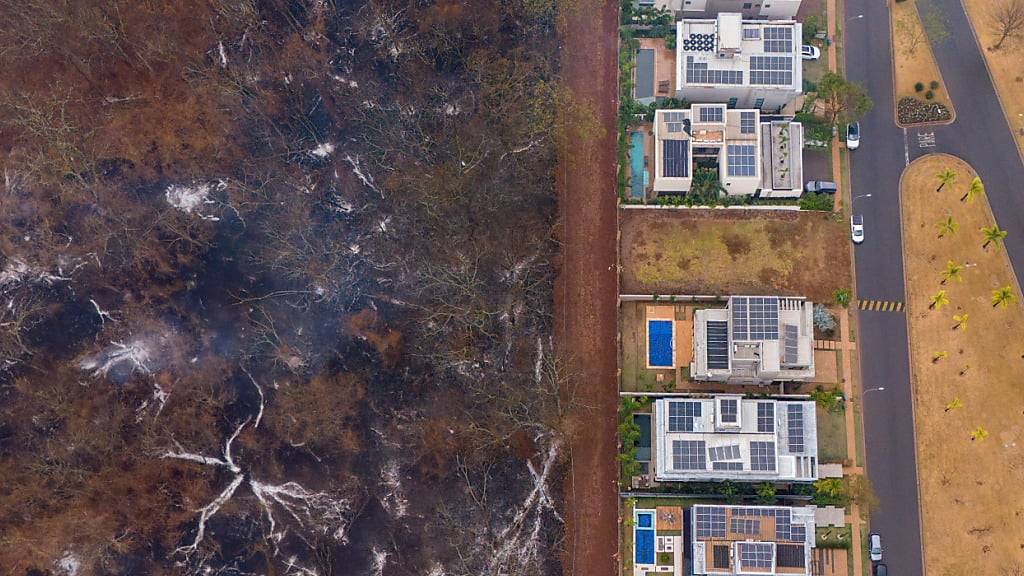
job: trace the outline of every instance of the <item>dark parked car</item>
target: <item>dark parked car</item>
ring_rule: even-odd
[[[887,568],[886,564],[876,564],[874,567],[874,576],[887,576]]]
[[[837,187],[836,183],[829,181],[808,181],[805,185],[805,192],[814,193],[818,193],[835,194],[837,191]]]

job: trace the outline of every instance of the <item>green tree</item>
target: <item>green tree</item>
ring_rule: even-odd
[[[938,237],[941,238],[948,234],[955,234],[958,228],[958,224],[954,220],[951,215],[948,215],[937,223],[938,233]]]
[[[738,501],[738,488],[732,481],[726,480],[719,485],[718,492],[726,502],[731,504]]]
[[[822,478],[813,483],[815,491],[812,501],[818,505],[834,505],[838,506],[845,505],[847,501],[846,489],[841,478]]]
[[[983,194],[985,190],[983,183],[979,177],[975,176],[972,180],[966,192],[960,199],[963,202],[968,202],[973,201],[974,198]]]
[[[828,120],[832,125],[851,122],[861,117],[871,109],[873,104],[865,89],[859,84],[849,82],[840,75],[834,72],[826,72],[818,83],[818,96],[821,100]]]
[[[942,273],[943,279],[941,283],[943,286],[950,280],[957,280],[958,282],[962,282],[962,273],[964,268],[963,265],[957,264],[951,260],[948,260],[945,269]]]
[[[871,512],[878,508],[879,502],[872,485],[870,481],[866,476],[858,474],[849,477],[846,481],[846,492],[850,500],[860,506],[863,512]]]
[[[776,493],[776,489],[774,485],[770,483],[764,483],[757,486],[757,499],[759,503],[769,505],[773,504],[777,501]]]
[[[834,303],[843,307],[847,307],[850,303],[852,298],[852,291],[848,288],[840,288],[833,291],[833,297]]]
[[[946,295],[945,290],[941,290],[934,294],[931,298],[929,308],[937,310],[942,308],[944,305],[948,305],[950,301]]]
[[[1008,285],[992,291],[992,297],[991,299],[993,307],[999,307],[1006,308],[1008,304],[1014,301],[1015,297],[1010,286]]]
[[[936,191],[937,192],[941,191],[944,186],[952,183],[955,179],[957,173],[948,168],[943,169],[943,170],[936,174],[937,179],[939,180],[940,184]]]
[[[959,329],[962,331],[966,331],[969,314],[965,312],[961,314],[957,314],[953,316],[953,319],[956,324],[953,326],[953,330]]]
[[[994,224],[990,227],[982,227],[981,230],[983,232],[985,241],[982,248],[986,250],[989,245],[994,243],[997,247],[1007,235],[1007,231],[1000,229],[997,224]]]

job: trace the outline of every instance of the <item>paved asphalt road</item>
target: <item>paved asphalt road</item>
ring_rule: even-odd
[[[857,292],[860,299],[899,301],[904,299],[898,188],[899,178],[908,161],[930,152],[947,152],[966,159],[980,174],[1000,226],[1010,231],[1006,244],[1016,270],[1024,271],[1024,170],[959,0],[934,0],[945,15],[952,38],[935,48],[936,57],[959,117],[949,126],[902,130],[894,123],[888,15],[884,0],[849,0],[846,7],[845,56],[847,78],[864,84],[876,105],[862,121],[862,145],[851,156],[851,177],[854,195],[871,193],[873,197],[856,199],[853,208],[865,216],[866,242],[856,249]],[[887,390],[867,393],[863,401],[868,473],[880,501],[880,509],[871,517],[871,529],[882,534],[886,563],[892,572],[903,576],[918,576],[923,574],[906,323],[904,315],[881,312],[860,313],[861,376],[865,390],[882,386]]]

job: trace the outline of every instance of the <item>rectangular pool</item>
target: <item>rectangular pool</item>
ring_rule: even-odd
[[[635,555],[635,564],[654,564],[655,560],[655,542],[654,515],[653,511],[636,511],[635,516],[634,541]]]
[[[648,366],[660,368],[673,368],[673,322],[670,320],[647,320],[648,344]]]

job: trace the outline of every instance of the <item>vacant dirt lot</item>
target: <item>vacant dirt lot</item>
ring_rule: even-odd
[[[1005,251],[992,245],[984,251],[981,228],[994,222],[984,197],[969,203],[959,201],[975,172],[965,162],[947,155],[929,155],[915,161],[902,176],[903,231],[916,428],[926,570],[927,574],[1012,574],[1003,570],[1024,556],[1024,420],[1024,395],[1019,381],[1024,365],[1024,310]],[[992,290],[1010,285],[1017,299],[1004,308],[992,305]],[[958,173],[955,183],[936,194],[936,173],[947,167]],[[948,260],[965,265],[960,282],[954,279],[941,285]],[[938,239],[937,222],[951,215],[958,226],[956,232]],[[930,307],[932,297],[943,288],[950,303],[938,309]],[[968,314],[967,330],[956,329],[954,315]],[[971,439],[980,426],[988,433],[988,438]],[[935,360],[936,352],[949,355]]]
[[[801,295],[816,301],[831,301],[833,289],[850,286],[850,254],[845,221],[837,221],[832,214],[809,212],[730,210],[620,209],[622,278],[620,291],[624,294],[697,294],[706,295],[761,294]]]

